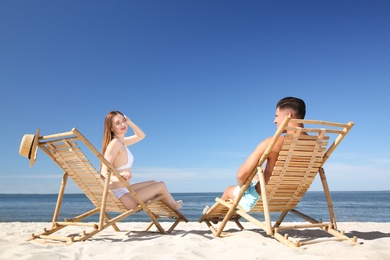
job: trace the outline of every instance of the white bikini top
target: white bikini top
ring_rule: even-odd
[[[134,158],[132,154],[128,148],[126,147],[125,147],[127,152],[128,158],[128,159],[126,164],[120,167],[116,168],[117,171],[129,168],[131,168],[134,160]]]

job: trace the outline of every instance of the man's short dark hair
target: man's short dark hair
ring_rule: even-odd
[[[278,108],[281,110],[290,109],[294,111],[294,116],[299,119],[304,119],[306,112],[306,107],[305,102],[301,99],[294,97],[287,97],[283,98],[277,103],[276,108]]]

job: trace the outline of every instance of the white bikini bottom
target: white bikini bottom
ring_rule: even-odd
[[[129,193],[129,190],[126,188],[119,188],[115,189],[110,190],[115,194],[118,199],[124,195],[125,194]]]

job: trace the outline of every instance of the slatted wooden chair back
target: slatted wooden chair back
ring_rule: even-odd
[[[281,150],[271,176],[266,186],[268,201],[269,212],[281,212],[294,209],[308,190],[322,166],[341,140],[352,126],[345,124],[332,123],[312,120],[303,120],[291,119],[290,122],[298,122],[303,123],[306,127],[286,127],[288,134],[285,135]],[[250,212],[263,212],[263,200],[259,200]],[[331,145],[329,142],[331,137],[335,140]],[[330,135],[336,134],[336,138]]]
[[[64,170],[98,209],[102,206],[102,199],[104,187],[104,181],[102,177],[95,167],[91,163],[81,149],[81,144],[85,144],[82,146],[94,147],[86,140],[82,140],[77,132],[71,132],[60,135],[46,136],[45,139],[40,141],[39,146]],[[114,212],[122,212],[126,210],[122,203],[117,198],[109,189],[105,207],[107,211]]]

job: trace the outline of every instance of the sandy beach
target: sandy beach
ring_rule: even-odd
[[[353,247],[348,241],[340,242],[332,240],[324,232],[309,230],[305,230],[304,236],[318,236],[322,239],[328,241],[308,245],[300,249],[292,249],[267,236],[250,223],[244,222],[245,231],[238,231],[234,223],[229,223],[227,231],[231,231],[223,238],[214,238],[205,224],[196,222],[180,223],[172,234],[165,235],[155,232],[146,232],[142,231],[146,224],[142,222],[125,222],[117,224],[124,231],[116,232],[111,228],[106,229],[87,241],[75,243],[68,246],[61,244],[45,244],[27,241],[31,234],[40,232],[45,227],[49,227],[49,223],[36,223],[11,222],[7,223],[0,223],[0,259],[35,259],[40,260],[51,259],[157,259],[288,259],[390,259],[390,223],[350,222],[338,223],[339,230],[345,230],[348,237],[357,236],[359,245]]]

